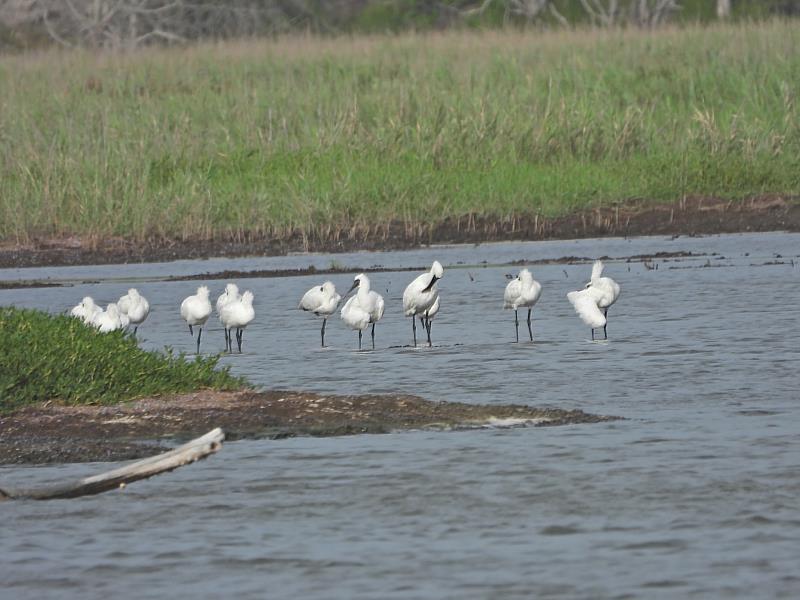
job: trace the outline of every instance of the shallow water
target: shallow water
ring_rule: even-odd
[[[800,510],[800,448],[797,400],[800,327],[796,300],[800,284],[800,234],[757,234],[698,238],[641,238],[435,248],[410,252],[187,261],[172,264],[5,270],[0,278],[44,278],[101,281],[61,288],[0,291],[0,304],[15,303],[58,311],[71,307],[86,293],[107,303],[122,294],[132,281],[150,300],[154,312],[139,332],[144,347],[193,349],[176,307],[199,283],[155,281],[162,276],[222,270],[340,265],[426,266],[436,257],[445,264],[441,312],[433,327],[434,348],[409,348],[412,327],[399,308],[403,288],[415,273],[375,273],[372,287],[385,295],[388,311],[376,330],[377,351],[356,352],[357,335],[330,319],[323,351],[319,346],[319,322],[295,310],[297,300],[319,277],[240,280],[256,294],[257,321],[244,334],[244,354],[224,357],[221,362],[263,386],[345,393],[405,391],[435,399],[556,406],[624,416],[625,421],[580,426],[236,442],[208,461],[111,494],[69,501],[4,503],[0,578],[9,597],[199,596],[360,598],[501,597],[796,597],[800,586]],[[500,309],[505,276],[519,267],[499,266],[512,260],[604,255],[618,257],[683,249],[703,256],[658,261],[658,271],[621,260],[607,260],[607,274],[622,284],[622,297],[609,313],[609,341],[594,343],[564,297],[587,280],[590,264],[535,266],[532,270],[545,289],[534,313],[535,343],[513,344],[513,315]],[[0,479],[7,487],[87,474],[106,465],[0,468]],[[203,351],[221,351],[224,339],[218,323],[212,323],[203,340]],[[353,278],[339,275],[332,280],[345,291]],[[208,281],[215,298],[225,282]]]

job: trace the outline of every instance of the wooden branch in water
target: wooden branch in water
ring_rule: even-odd
[[[206,434],[170,451],[126,465],[117,469],[69,483],[53,485],[37,489],[9,491],[0,490],[0,501],[10,499],[33,499],[40,500],[77,497],[97,494],[122,487],[132,482],[170,471],[202,459],[217,452],[221,448],[225,435],[219,427]]]

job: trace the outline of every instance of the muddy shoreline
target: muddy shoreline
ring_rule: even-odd
[[[0,464],[33,464],[130,460],[157,454],[177,444],[199,436],[216,427],[223,427],[228,440],[269,438],[276,439],[298,436],[333,436],[421,429],[461,429],[518,424],[544,426],[611,421],[619,418],[550,408],[537,408],[519,405],[488,406],[446,402],[432,402],[410,395],[376,395],[340,396],[288,391],[252,391],[230,392],[201,391],[196,393],[145,399],[112,406],[63,406],[50,403],[20,409],[11,414],[0,415]]]
[[[450,219],[431,227],[395,222],[375,227],[355,228],[324,238],[307,237],[298,232],[285,237],[249,236],[233,239],[152,239],[142,242],[123,239],[88,240],[75,237],[67,239],[35,239],[28,243],[0,243],[0,268],[150,262],[163,262],[175,260],[262,255],[284,255],[288,253],[309,251],[334,253],[361,250],[400,250],[435,244],[568,239],[596,237],[658,235],[688,236],[743,232],[774,231],[800,231],[800,203],[796,197],[770,195],[742,201],[726,201],[714,198],[687,198],[675,203],[657,205],[641,202],[630,202],[552,219],[537,217],[515,217],[500,219],[469,214],[459,219]]]

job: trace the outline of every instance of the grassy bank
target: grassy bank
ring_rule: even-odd
[[[138,397],[206,389],[232,390],[243,388],[244,382],[230,375],[227,370],[216,370],[217,357],[199,358],[191,362],[181,356],[141,350],[131,336],[120,331],[102,334],[74,318],[50,315],[39,311],[2,307],[0,311],[0,413],[39,401],[53,400],[67,404],[110,404]]]
[[[773,23],[657,31],[494,32],[327,39],[295,37],[272,41],[210,45],[181,50],[150,50],[126,56],[66,52],[2,58],[0,68],[0,239],[9,240],[61,235],[187,238],[245,237],[249,234],[285,236],[293,231],[324,239],[356,234],[397,221],[419,228],[465,214],[490,215],[502,220],[531,215],[558,216],[579,209],[630,199],[675,200],[694,193],[734,199],[762,193],[800,192],[800,122],[797,105],[800,76],[800,29],[791,24]]]

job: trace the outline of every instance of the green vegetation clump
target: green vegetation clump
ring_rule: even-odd
[[[192,363],[182,356],[141,350],[132,335],[122,332],[100,333],[77,319],[65,316],[56,316],[35,310],[0,307],[0,412],[6,412],[34,402],[52,400],[69,404],[109,404],[144,396],[208,389],[232,390],[244,387],[244,381],[231,375],[227,369],[217,370],[218,357],[198,357]]]
[[[358,235],[399,223],[409,231],[424,231],[446,219],[477,215],[511,223],[516,217],[550,217],[625,200],[676,201],[690,194],[735,199],[769,193],[800,194],[800,28],[791,22],[771,22],[655,30],[497,31],[334,38],[299,36],[117,54],[64,51],[6,58],[0,64],[0,239],[27,240],[35,236],[62,236],[195,239],[298,235],[323,241]]]

